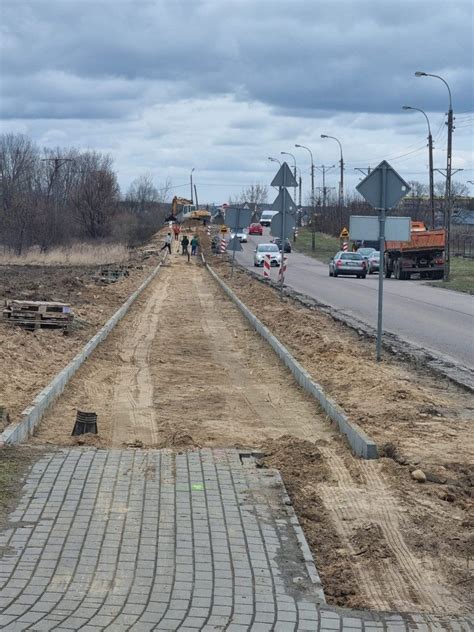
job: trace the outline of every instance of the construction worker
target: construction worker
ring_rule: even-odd
[[[182,255],[187,255],[189,262],[190,256],[188,247],[189,245],[189,239],[186,234],[185,234],[181,240],[182,251]]]
[[[181,231],[181,228],[179,224],[175,223],[173,226],[173,230],[174,236],[175,241],[179,241],[179,235]]]
[[[191,245],[191,256],[192,256],[196,255],[197,251],[197,249],[199,246],[199,240],[197,236],[198,235],[194,235],[190,243]]]
[[[172,237],[171,232],[168,232],[167,236],[165,238],[165,242],[161,250],[162,251],[167,248],[170,255],[171,255],[171,247]]]

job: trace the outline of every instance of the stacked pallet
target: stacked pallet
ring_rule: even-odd
[[[3,312],[3,320],[10,324],[22,325],[26,328],[34,330],[41,328],[61,328],[66,334],[69,330],[74,318],[70,305],[59,302],[37,301],[15,300],[6,300]]]

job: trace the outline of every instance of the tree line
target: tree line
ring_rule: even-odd
[[[132,245],[145,241],[161,226],[167,213],[167,200],[171,184],[168,180],[161,188],[156,188],[151,177],[144,175],[133,182],[126,194],[122,196],[111,156],[97,151],[81,151],[75,148],[40,149],[28,136],[21,134],[2,134],[0,138],[0,245],[20,254],[34,245],[44,252],[53,247],[67,245],[75,241],[119,241]]]

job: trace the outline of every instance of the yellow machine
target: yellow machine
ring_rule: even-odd
[[[187,212],[191,206],[194,211],[195,207],[191,200],[174,196],[172,203],[172,215],[176,217],[180,211]]]

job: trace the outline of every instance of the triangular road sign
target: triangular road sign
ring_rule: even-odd
[[[273,203],[273,210],[279,212],[283,212],[283,201],[285,204],[285,212],[292,214],[296,214],[297,209],[297,205],[296,205],[288,191],[280,191],[277,197]]]
[[[271,183],[271,186],[278,187],[294,187],[298,186],[295,178],[286,162],[284,162],[275,176]]]
[[[230,240],[227,245],[227,251],[236,251],[238,252],[243,250],[240,242],[238,238],[236,236],[231,239]]]

